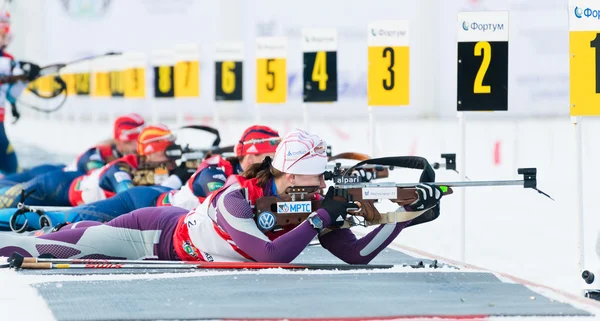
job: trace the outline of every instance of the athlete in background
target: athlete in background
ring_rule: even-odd
[[[18,170],[18,163],[17,156],[6,134],[4,123],[5,117],[5,108],[8,107],[8,103],[12,104],[12,110],[14,115],[16,112],[16,99],[26,87],[27,83],[22,81],[14,83],[0,83],[0,175],[15,174]],[[12,34],[10,28],[10,14],[7,12],[0,12],[0,77],[12,75],[23,72],[15,61],[13,56],[6,51],[6,47],[9,45],[12,38]],[[27,78],[31,80],[35,78],[39,72],[39,67],[35,68],[29,68],[26,74]]]
[[[278,144],[281,139],[277,131],[269,127],[254,125],[245,130],[235,148],[236,156],[225,159],[219,155],[213,155],[202,162],[197,169],[191,171],[183,164],[172,171],[171,179],[175,182],[172,187],[186,183],[179,189],[172,189],[166,186],[134,186],[109,198],[77,206],[67,211],[61,212],[45,212],[50,219],[51,224],[59,229],[66,229],[80,225],[73,225],[64,226],[66,222],[73,223],[85,220],[90,221],[105,222],[139,208],[157,206],[176,206],[190,210],[196,207],[211,193],[222,187],[229,176],[233,174],[239,174],[245,169],[256,163],[261,163],[266,156],[273,157]],[[0,213],[0,229],[3,221],[7,221],[13,213],[3,213],[4,209]],[[33,218],[29,220],[34,222],[35,214],[26,214]],[[30,227],[34,229],[38,228],[33,222]],[[43,233],[48,232],[53,229],[47,229]]]
[[[4,194],[9,188],[19,183],[24,183],[37,178],[38,176],[47,175],[51,172],[57,170],[62,170],[66,172],[77,172],[81,175],[85,174],[92,170],[103,166],[109,162],[128,154],[135,153],[137,146],[137,138],[141,130],[145,124],[144,119],[135,113],[118,117],[114,122],[113,133],[114,138],[110,141],[95,146],[87,150],[79,156],[68,166],[61,164],[44,164],[36,166],[24,171],[6,176],[0,180],[0,194]],[[66,179],[70,183],[72,180],[69,174],[54,174],[53,179],[58,185]]]

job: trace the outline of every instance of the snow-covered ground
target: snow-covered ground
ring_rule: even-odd
[[[471,264],[578,294],[585,285],[581,280],[577,266],[578,252],[576,245],[575,147],[572,126],[568,119],[551,119],[510,121],[472,121],[467,124],[467,176],[473,180],[518,179],[517,167],[538,167],[538,187],[553,196],[555,202],[534,191],[515,187],[464,188],[467,194],[466,261]],[[377,130],[378,136],[377,156],[404,155],[414,154],[426,157],[432,162],[438,160],[440,153],[459,152],[457,121],[435,121],[379,122]],[[8,128],[9,134],[18,149],[18,143],[36,145],[42,153],[48,151],[60,154],[74,154],[110,136],[110,124],[70,123],[22,119],[19,124]],[[459,195],[460,189],[442,202],[442,216],[434,222],[407,229],[396,239],[396,243],[455,260],[460,260],[460,226]],[[600,260],[596,253],[596,237],[599,225],[598,206],[595,202],[595,183],[600,174],[593,161],[600,158],[600,149],[594,138],[599,136],[600,127],[594,120],[584,124],[585,250],[586,268],[600,272]],[[367,134],[362,121],[345,122],[343,127],[324,123],[311,124],[311,131],[320,134],[333,146],[334,154],[345,151],[369,152]],[[224,145],[233,144],[249,122],[223,122],[220,127]],[[266,123],[284,133],[301,124],[297,123],[272,121]],[[459,179],[458,173],[438,171],[437,181],[455,181]],[[9,277],[2,272],[0,282],[8,282]],[[416,179],[415,175],[401,178],[407,182]],[[0,304],[12,303],[3,299]]]

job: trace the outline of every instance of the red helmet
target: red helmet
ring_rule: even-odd
[[[236,156],[244,156],[248,154],[253,154],[274,153],[278,144],[281,139],[278,132],[271,128],[266,126],[253,125],[246,129],[235,148]]]
[[[145,124],[144,120],[138,113],[132,113],[127,115],[121,116],[116,119],[114,125],[114,139],[117,141],[125,142],[137,140],[138,136],[142,129]]]
[[[151,125],[144,128],[140,133],[138,139],[138,155],[146,155],[151,154],[157,152],[165,151],[167,147],[173,144],[176,139],[175,135],[171,131],[167,126],[163,125]]]

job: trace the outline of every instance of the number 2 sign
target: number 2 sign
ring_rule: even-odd
[[[457,111],[508,111],[508,12],[504,11],[491,12],[463,12],[458,14],[457,49]]]

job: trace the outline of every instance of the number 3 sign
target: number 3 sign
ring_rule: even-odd
[[[396,106],[409,104],[409,42],[408,21],[376,21],[368,24],[368,80],[367,89],[369,106]]]

